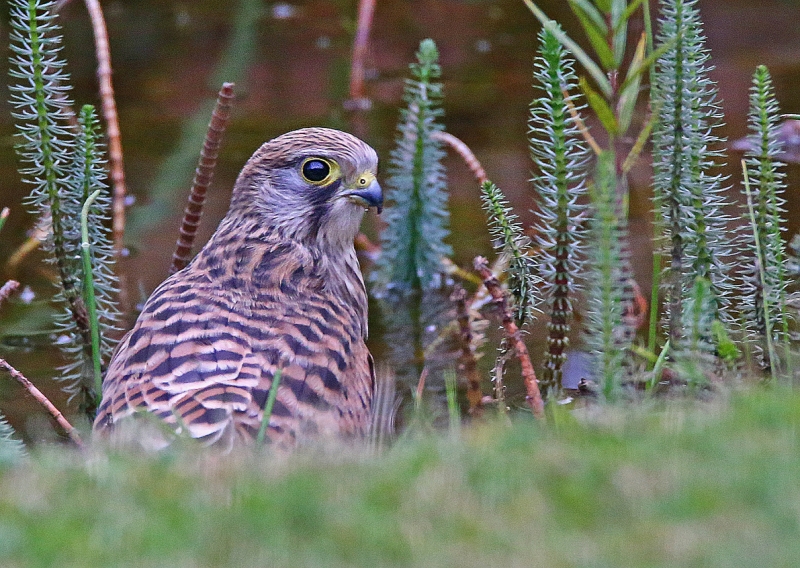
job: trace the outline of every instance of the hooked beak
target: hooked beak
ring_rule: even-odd
[[[377,181],[373,179],[367,186],[362,189],[355,189],[350,191],[345,195],[355,202],[361,205],[365,205],[368,207],[376,207],[378,215],[382,212],[383,206],[383,195],[382,190]]]

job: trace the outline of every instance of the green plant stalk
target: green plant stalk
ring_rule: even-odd
[[[29,0],[27,10],[31,52],[31,65],[33,73],[33,88],[35,95],[35,110],[41,141],[41,164],[44,171],[44,183],[50,210],[53,239],[53,250],[65,296],[73,309],[78,293],[74,284],[74,279],[67,266],[63,224],[60,205],[61,201],[58,184],[59,177],[56,169],[48,116],[50,111],[47,99],[45,75],[46,66],[42,49],[40,33],[38,28],[37,11],[39,4],[36,0]]]
[[[525,235],[521,226],[517,221],[517,216],[511,212],[511,208],[500,189],[488,180],[481,185],[481,198],[488,218],[490,233],[497,242],[496,247],[498,254],[507,253],[510,257],[508,269],[508,286],[514,297],[515,303],[515,319],[519,327],[531,320],[533,307],[536,302],[536,291],[535,284],[540,280],[532,274],[530,259],[527,255],[529,240]]]
[[[102,190],[98,189],[89,196],[84,203],[81,212],[81,252],[83,264],[84,294],[84,301],[86,305],[89,319],[91,338],[91,353],[93,365],[96,404],[99,406],[102,398],[102,365],[100,347],[100,337],[92,267],[91,248],[89,240],[88,218],[90,207],[101,193]]]
[[[624,270],[620,238],[620,221],[616,204],[616,179],[613,152],[607,151],[599,156],[595,184],[592,193],[592,202],[595,212],[593,216],[592,241],[593,256],[590,295],[589,320],[587,325],[593,354],[597,359],[597,372],[603,397],[608,401],[614,400],[618,395],[626,346],[618,336],[622,326],[622,299],[624,282],[620,281]]]
[[[660,381],[670,350],[670,342],[668,339],[659,354],[652,371],[652,376],[648,385],[648,390],[651,391]]]
[[[741,159],[744,181],[744,186],[747,198],[747,204],[750,218],[751,226],[753,230],[758,268],[758,272],[762,287],[766,288],[766,277],[764,267],[764,257],[756,223],[756,217],[753,202],[752,193],[750,187],[746,161]],[[769,315],[769,301],[766,293],[763,298],[763,308],[765,321],[766,337],[767,346],[770,359],[770,372],[773,383],[776,379],[776,366],[777,360],[772,337],[771,322]]]
[[[586,192],[585,181],[590,157],[580,134],[582,102],[572,93],[579,82],[573,68],[574,62],[553,33],[544,29],[539,35],[540,49],[534,65],[534,87],[541,92],[532,102],[529,124],[529,145],[533,161],[537,171],[532,181],[538,207],[536,228],[541,249],[538,262],[543,279],[549,314],[547,325],[548,333],[540,385],[543,394],[547,399],[559,397],[572,319],[574,291],[582,263],[578,256],[586,234],[581,228],[585,206],[579,203]],[[589,4],[581,3],[580,10],[595,14],[592,18],[596,21],[599,14]]]
[[[792,366],[789,354],[789,319],[786,307],[786,287],[785,248],[781,235],[781,213],[785,212],[781,206],[784,202],[778,193],[785,188],[784,173],[778,171],[774,158],[781,146],[776,132],[779,109],[772,88],[772,82],[767,66],[760,65],[756,69],[751,90],[750,130],[757,136],[758,149],[748,159],[752,176],[756,181],[755,203],[756,224],[762,249],[765,275],[768,287],[763,288],[760,294],[755,294],[753,305],[758,313],[761,304],[769,295],[771,304],[770,310],[763,310],[771,319],[770,323],[773,331],[779,326],[780,332],[775,336],[787,349],[786,364]]]
[[[449,213],[447,209],[447,189],[441,142],[432,135],[442,131],[444,127],[436,120],[442,115],[441,102],[441,83],[434,82],[441,74],[436,46],[431,39],[421,41],[417,56],[417,63],[410,65],[412,78],[406,80],[404,95],[405,106],[400,112],[395,146],[390,155],[387,199],[391,205],[386,211],[385,219],[387,226],[381,234],[381,252],[371,276],[371,281],[377,284],[376,292],[381,296],[393,288],[406,292],[439,287],[443,273],[442,258],[452,255],[452,248],[443,241],[448,236]]]
[[[0,230],[1,232],[7,220],[9,215],[9,211],[8,207],[4,207],[0,213]]]
[[[446,392],[449,423],[449,428],[451,433],[457,433],[460,429],[461,420],[460,416],[460,412],[457,399],[457,384],[456,375],[452,368],[447,368],[444,373]]]
[[[266,401],[259,430],[256,439],[256,444],[260,446],[264,443],[266,437],[266,433],[270,420],[274,405],[277,395],[282,373],[282,369],[277,369],[273,376],[269,391],[268,397]]]

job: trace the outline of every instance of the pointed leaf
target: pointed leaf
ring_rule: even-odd
[[[628,173],[635,163],[649,138],[658,116],[658,108],[654,108],[648,120],[640,132],[631,150],[623,163],[622,170],[624,174]]]
[[[620,92],[624,91],[630,82],[635,80],[639,80],[640,75],[646,70],[650,69],[656,60],[675,44],[677,38],[672,38],[671,40],[661,45],[657,49],[644,59],[642,61],[638,68],[630,67],[625,79],[619,89]]]
[[[611,10],[611,0],[595,0],[595,3],[600,11],[606,13],[610,12]]]
[[[625,54],[627,42],[627,18],[624,17],[627,0],[613,0],[611,10],[611,23],[613,34],[612,46],[614,51],[615,59],[617,68],[621,66]]]
[[[575,4],[576,0],[570,0],[571,7],[574,13],[583,27],[586,35],[605,69],[612,69],[616,67],[616,63],[614,54],[608,44],[607,35],[607,26],[603,23],[602,28],[598,28],[595,24],[594,20],[587,15],[582,9]]]
[[[554,20],[552,20],[539,8],[530,0],[524,0],[526,5],[547,30],[553,34],[566,49],[570,51],[592,77],[604,95],[610,97],[612,93],[610,82],[600,67],[566,34]]]
[[[579,84],[584,93],[591,108],[597,115],[606,130],[613,135],[618,132],[618,126],[614,114],[607,101],[591,87],[584,77],[579,78]]]
[[[643,0],[633,0],[626,8],[619,20],[614,26],[613,32],[615,33],[619,31],[619,27],[625,24],[640,5],[642,4]]]
[[[620,132],[623,133],[627,131],[630,125],[634,111],[636,102],[638,98],[642,75],[641,71],[645,52],[646,38],[643,32],[638,43],[627,74],[632,77],[632,81],[625,81],[625,88],[620,90],[620,95],[617,107],[617,116],[619,123]]]
[[[574,12],[577,9],[582,10],[585,14],[595,25],[598,30],[604,35],[608,33],[608,27],[605,19],[602,13],[588,0],[568,0]]]

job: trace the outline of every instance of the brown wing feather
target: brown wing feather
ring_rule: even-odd
[[[246,241],[211,242],[192,264],[163,283],[149,299],[133,330],[125,337],[109,367],[103,389],[104,396],[94,428],[102,431],[122,419],[139,411],[151,412],[179,430],[185,428],[192,437],[228,445],[236,438],[252,439],[258,431],[274,373],[281,368],[282,376],[268,431],[273,440],[289,446],[306,433],[348,435],[363,434],[367,428],[374,378],[364,336],[366,332],[366,295],[354,255],[337,270],[331,270],[324,259],[298,244]]]

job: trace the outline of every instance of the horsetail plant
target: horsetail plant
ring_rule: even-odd
[[[397,383],[403,388],[413,388],[424,374],[426,388],[442,395],[436,402],[446,405],[444,373],[448,365],[445,358],[436,353],[440,330],[453,306],[443,288],[444,259],[452,254],[452,248],[443,240],[448,236],[449,213],[447,207],[448,194],[442,160],[445,154],[441,142],[435,135],[442,132],[442,86],[438,81],[441,74],[436,45],[430,38],[421,42],[416,56],[417,62],[410,65],[412,78],[406,80],[404,96],[405,108],[401,109],[395,148],[391,152],[388,170],[387,191],[386,227],[381,234],[381,252],[371,276],[374,292],[381,300],[381,312],[389,351],[388,357],[397,373]]]
[[[391,203],[384,214],[387,226],[381,234],[382,250],[372,277],[380,292],[390,289],[413,290],[437,287],[441,282],[442,258],[452,255],[452,248],[443,241],[448,235],[449,214],[447,208],[447,190],[442,160],[445,155],[440,143],[432,135],[444,129],[438,121],[442,115],[442,87],[438,80],[441,74],[436,46],[432,39],[425,39],[420,44],[416,64],[410,65],[412,78],[406,80],[404,98],[407,107],[401,110],[396,146],[391,153],[388,171],[388,199]]]
[[[61,379],[66,383],[65,391],[79,397],[81,409],[91,417],[99,398],[92,348],[92,324],[84,293],[84,272],[80,251],[81,234],[80,223],[82,207],[89,194],[104,187],[102,165],[96,149],[96,118],[88,109],[79,117],[77,129],[69,125],[70,111],[68,76],[64,70],[65,64],[59,56],[61,41],[60,28],[55,20],[54,3],[40,0],[14,0],[11,7],[12,41],[11,76],[20,81],[10,87],[13,113],[22,142],[16,146],[25,167],[20,169],[25,181],[34,186],[27,203],[41,223],[50,225],[44,247],[50,254],[49,260],[57,266],[60,290],[55,297],[56,303],[67,305],[67,310],[56,322],[66,340],[61,344],[69,362],[63,367]],[[108,324],[116,318],[113,296],[116,290],[110,260],[114,256],[104,249],[101,214],[93,224],[92,237],[98,239],[92,269],[98,282],[100,312]],[[106,342],[105,354],[110,354],[111,344]]]
[[[537,284],[542,280],[534,274],[532,258],[529,254],[530,240],[525,234],[503,193],[493,182],[487,181],[481,185],[481,197],[488,219],[489,229],[498,255],[508,255],[508,287],[514,299],[514,312],[517,325],[521,327],[532,319],[532,313],[538,303]]]
[[[67,252],[67,242],[77,237],[65,227],[65,218],[80,212],[73,210],[73,204],[64,202],[68,166],[71,162],[70,150],[74,136],[66,125],[69,114],[68,85],[63,61],[59,57],[61,41],[60,29],[52,12],[55,3],[39,0],[11,0],[11,77],[20,81],[10,86],[12,104],[21,142],[15,146],[21,159],[28,166],[20,169],[24,181],[32,185],[33,189],[26,202],[41,223],[49,223],[50,228],[45,246],[52,254],[50,260],[56,263],[62,288],[67,301],[83,329],[88,332],[85,318],[79,315],[86,310],[81,304],[77,275],[79,258]]]
[[[726,219],[722,212],[725,177],[714,173],[717,159],[724,157],[721,147],[724,141],[714,132],[721,124],[721,114],[717,100],[716,86],[709,77],[709,57],[695,0],[661,0],[661,28],[657,39],[663,51],[657,61],[651,93],[651,105],[657,115],[653,135],[653,159],[655,192],[662,215],[670,252],[666,276],[669,338],[673,349],[679,351],[689,338],[696,336],[712,337],[711,329],[692,330],[692,320],[685,321],[683,302],[701,288],[694,286],[697,277],[705,279],[710,283],[710,298],[694,298],[693,303],[706,302],[713,316],[710,320],[703,319],[704,325],[718,319],[726,322],[727,293],[731,285],[724,259],[728,252],[723,244]]]
[[[633,338],[624,321],[625,301],[628,291],[628,277],[625,241],[627,224],[620,214],[617,201],[615,162],[613,151],[605,151],[598,156],[596,172],[590,185],[591,203],[590,239],[592,243],[589,248],[588,299],[586,333],[586,341],[595,361],[595,376],[598,381],[603,398],[608,401],[617,399],[625,370],[626,354]]]
[[[561,388],[562,366],[566,359],[565,350],[568,345],[577,275],[580,270],[581,244],[585,236],[582,226],[585,206],[577,201],[586,194],[585,185],[589,154],[580,134],[577,114],[582,108],[571,93],[577,86],[574,63],[553,33],[543,28],[539,35],[540,51],[535,63],[534,81],[541,95],[533,101],[529,126],[531,155],[538,173],[532,180],[538,203],[537,241],[541,248],[539,266],[549,313],[547,348],[541,382],[544,397],[557,396]]]
[[[743,235],[745,265],[742,272],[742,310],[745,316],[747,329],[750,336],[764,341],[770,331],[773,344],[789,345],[789,316],[787,308],[787,254],[781,235],[785,201],[782,195],[785,190],[784,173],[776,159],[782,150],[782,143],[778,135],[780,113],[768,69],[763,65],[756,68],[750,94],[750,110],[748,119],[752,148],[746,152],[746,159],[749,187],[745,188],[753,202],[753,226],[746,226]],[[767,351],[763,353],[766,366],[772,365]]]

